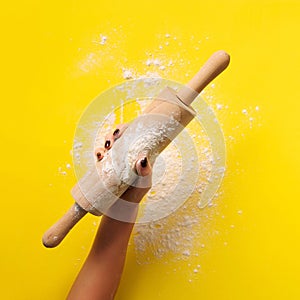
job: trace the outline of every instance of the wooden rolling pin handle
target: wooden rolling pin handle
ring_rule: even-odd
[[[199,93],[215,78],[222,72],[226,69],[229,64],[230,60],[230,56],[224,50],[219,50],[211,55],[210,57],[195,76],[187,83],[186,88],[184,88],[178,92],[178,96],[185,104],[190,105],[194,98],[191,94],[193,90]]]
[[[44,235],[42,240],[45,247],[52,248],[57,246],[74,226],[87,212],[76,203],[73,204],[73,205],[62,218],[51,227]]]

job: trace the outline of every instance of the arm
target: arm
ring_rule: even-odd
[[[113,299],[117,291],[123,270],[126,256],[128,243],[136,218],[138,210],[138,203],[142,200],[143,196],[147,193],[151,185],[151,167],[146,157],[140,156],[136,164],[136,169],[139,175],[138,180],[135,185],[140,187],[134,187],[129,189],[122,195],[122,199],[131,202],[136,203],[127,213],[127,218],[131,219],[131,223],[117,220],[105,215],[103,216],[91,250],[70,291],[67,300],[106,300]]]
[[[128,242],[134,225],[133,223],[127,223],[117,220],[115,220],[107,216],[103,216],[94,242],[91,250],[82,268],[71,289],[67,299],[70,300],[82,300],[86,299],[90,300],[94,299],[103,300],[113,299],[118,287],[121,277],[124,265],[127,249]]]

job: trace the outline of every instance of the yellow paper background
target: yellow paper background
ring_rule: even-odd
[[[90,247],[98,218],[86,216],[58,249],[44,249],[41,243],[42,233],[73,203],[69,192],[76,180],[71,168],[64,177],[57,169],[72,162],[70,151],[77,122],[84,109],[98,93],[124,80],[122,67],[133,69],[140,75],[145,74],[146,53],[174,58],[174,66],[168,71],[158,71],[161,76],[186,83],[186,73],[193,74],[213,51],[223,48],[231,54],[232,60],[229,69],[215,83],[217,87],[208,89],[211,104],[215,110],[216,103],[227,104],[229,108],[216,111],[227,140],[227,171],[222,187],[223,194],[217,199],[219,215],[212,215],[214,220],[209,231],[218,230],[218,235],[207,237],[208,249],[199,252],[201,256],[164,264],[157,260],[149,264],[136,264],[133,244],[130,248],[124,276],[116,299],[144,300],[151,299],[300,299],[299,275],[300,263],[299,173],[300,167],[299,77],[300,65],[299,29],[300,2],[287,0],[267,1],[155,1],[29,1],[4,2],[1,6],[0,14],[1,34],[1,182],[2,200],[0,265],[1,269],[1,299],[64,299]],[[83,72],[81,64],[89,60],[88,55],[98,50],[103,51],[103,55],[88,63]],[[92,41],[101,34],[107,35],[108,39],[103,49]],[[193,274],[193,265],[200,262],[201,266],[199,274]],[[165,45],[167,32],[171,35],[169,46]],[[243,108],[252,113],[248,116],[242,114]],[[252,129],[247,117],[254,117]]]

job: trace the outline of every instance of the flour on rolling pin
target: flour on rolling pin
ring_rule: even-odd
[[[195,114],[193,110],[180,101],[176,96],[176,92],[170,88],[166,88],[148,108],[152,110],[132,121],[120,139],[117,140],[112,148],[100,163],[96,163],[96,168],[92,168],[79,182],[77,186],[73,189],[72,194],[77,203],[86,210],[96,215],[100,215],[106,212],[113,203],[116,202],[129,186],[133,185],[138,176],[134,169],[137,158],[141,153],[148,157],[153,166],[156,158],[161,152],[179,133],[193,118]],[[195,98],[197,93],[191,91]]]
[[[79,182],[72,190],[72,194],[76,202],[66,214],[46,232],[43,238],[44,245],[48,247],[53,247],[57,246],[73,226],[88,212],[96,215],[100,215],[108,209],[126,190],[130,186],[134,183],[138,175],[135,169],[135,164],[139,154],[144,153],[153,164],[160,153],[182,130],[194,117],[194,112],[189,106],[206,85],[225,69],[229,63],[229,55],[223,51],[218,51],[212,55],[206,63],[189,83],[177,92],[167,88],[161,92],[163,93],[147,107],[144,115],[139,117],[132,122],[111,150],[103,161],[97,163]]]

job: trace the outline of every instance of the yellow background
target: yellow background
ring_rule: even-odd
[[[98,219],[92,216],[86,217],[57,249],[44,249],[41,243],[41,235],[73,202],[68,192],[75,182],[74,169],[66,170],[68,174],[63,177],[57,169],[71,162],[70,151],[77,122],[84,109],[95,96],[107,88],[124,80],[122,66],[133,68],[141,75],[145,70],[146,52],[157,52],[167,33],[178,38],[158,52],[168,57],[178,57],[171,72],[166,74],[161,70],[160,75],[182,82],[186,81],[186,73],[193,74],[213,51],[223,48],[232,55],[231,67],[216,81],[216,89],[207,89],[212,98],[207,100],[215,108],[217,102],[228,105],[228,109],[216,111],[227,140],[227,171],[222,187],[223,194],[218,198],[218,214],[214,215],[210,230],[217,230],[219,234],[207,237],[208,250],[200,252],[201,257],[164,264],[157,260],[150,264],[136,264],[134,247],[130,247],[125,273],[116,299],[300,299],[300,284],[299,279],[300,259],[299,177],[300,163],[299,80],[300,62],[299,31],[300,1],[274,1],[176,1],[30,1],[7,1],[0,9],[1,41],[1,204],[1,245],[0,252],[1,284],[0,299],[64,299],[89,249]],[[93,39],[102,33],[107,35],[107,52],[84,73],[78,64],[100,45],[93,45]],[[194,275],[189,265],[197,262],[201,262],[201,273]],[[252,112],[253,124],[251,129],[247,117],[241,112],[244,108]],[[253,109],[259,105],[258,113]]]

